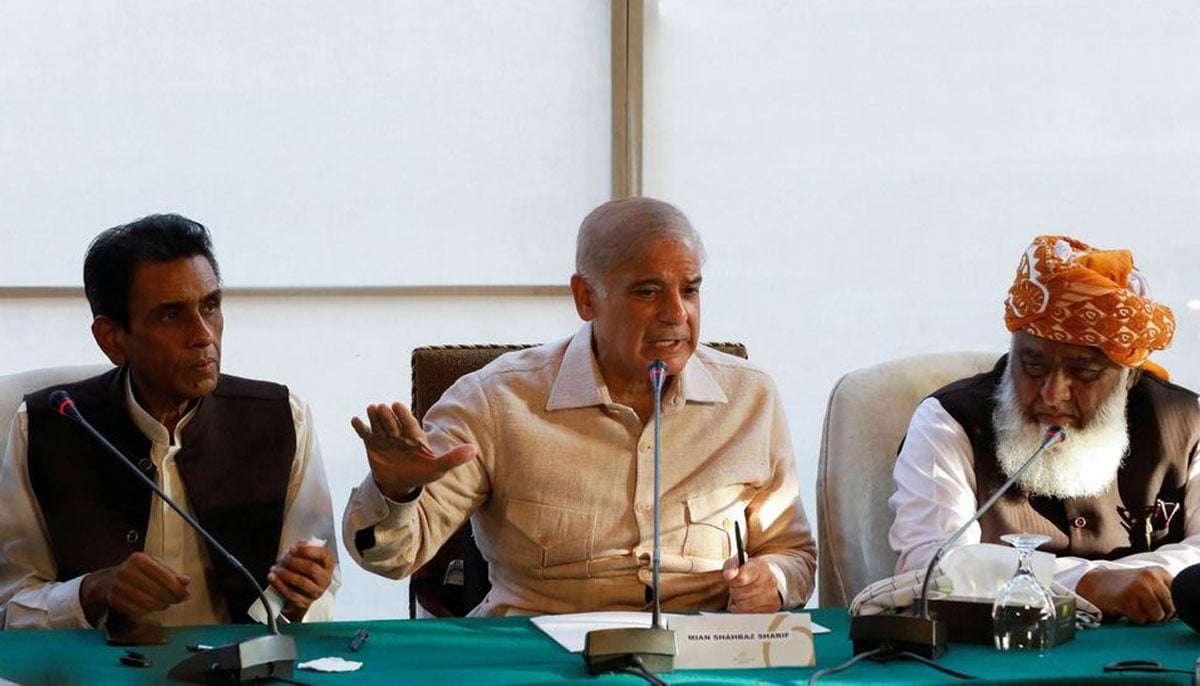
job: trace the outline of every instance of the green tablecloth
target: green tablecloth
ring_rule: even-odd
[[[364,661],[361,671],[344,674],[322,674],[298,670],[296,679],[316,685],[401,684],[531,684],[597,680],[586,673],[581,657],[567,653],[523,618],[410,620],[289,625],[283,630],[296,638],[302,661],[329,655]],[[1093,683],[1104,680],[1144,683],[1191,684],[1188,675],[1104,674],[1103,664],[1124,659],[1157,659],[1169,667],[1191,669],[1200,651],[1200,637],[1177,620],[1163,625],[1143,627],[1117,623],[1077,634],[1077,639],[1040,656],[1021,653],[1004,654],[982,646],[954,644],[938,663],[976,676],[986,683]],[[229,627],[192,627],[170,630],[168,645],[137,648],[155,662],[150,669],[123,666],[117,661],[125,649],[107,646],[99,631],[0,632],[0,677],[28,686],[82,684],[92,685],[168,683],[164,674],[187,654],[185,646],[190,643],[218,644],[261,633],[260,627],[233,626]],[[844,672],[821,679],[821,684],[919,684],[959,682],[919,663],[860,663]],[[804,684],[815,668],[678,672],[663,677],[668,683],[721,684]],[[837,665],[851,656],[847,617],[842,609],[813,610],[813,619],[833,632],[815,637],[819,668]],[[362,627],[371,633],[361,652],[348,651],[349,638]],[[608,675],[598,679],[605,683],[642,684],[632,676]]]

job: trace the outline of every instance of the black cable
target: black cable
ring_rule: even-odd
[[[658,677],[647,669],[644,662],[640,656],[634,655],[629,658],[630,664],[626,667],[617,671],[639,677],[654,686],[667,686],[667,683]]]
[[[847,669],[859,661],[884,654],[887,647],[882,645],[872,650],[858,654],[840,665],[833,667],[820,670],[811,675],[808,681],[808,686],[812,686],[822,677],[837,673]]]
[[[908,651],[894,651],[891,646],[882,645],[872,650],[862,653],[835,667],[823,669],[811,675],[807,684],[811,686],[821,678],[844,670],[864,659],[882,663],[897,660],[905,660],[910,659],[934,668],[950,676],[965,680],[975,680],[977,677],[945,667],[921,655]]]
[[[875,660],[879,662],[886,662],[899,659],[911,659],[931,667],[951,676],[965,680],[977,680],[975,676],[954,670],[938,664],[932,660],[921,655],[908,651],[902,651],[884,655]]]

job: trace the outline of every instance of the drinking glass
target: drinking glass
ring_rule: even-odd
[[[1050,540],[1049,536],[1029,534],[1005,534],[1000,539],[1018,549],[1018,567],[1013,577],[1005,586],[997,597],[993,606],[993,634],[995,647],[999,650],[1036,650],[1040,652],[1053,645],[1056,624],[1053,599],[1031,569],[1032,554],[1036,548]]]

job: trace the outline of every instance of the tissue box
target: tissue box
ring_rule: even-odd
[[[988,645],[993,645],[992,616],[993,599],[957,596],[930,597],[928,608],[930,616],[944,624],[948,641]],[[1057,625],[1052,645],[1057,646],[1074,639],[1076,605],[1074,596],[1053,596]]]

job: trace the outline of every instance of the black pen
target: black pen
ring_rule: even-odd
[[[369,636],[369,633],[364,629],[360,629],[355,634],[350,641],[349,648],[351,652],[357,652],[365,642]]]
[[[746,562],[746,558],[744,546],[739,523],[735,521],[735,537],[738,555],[739,567],[744,566]]]

